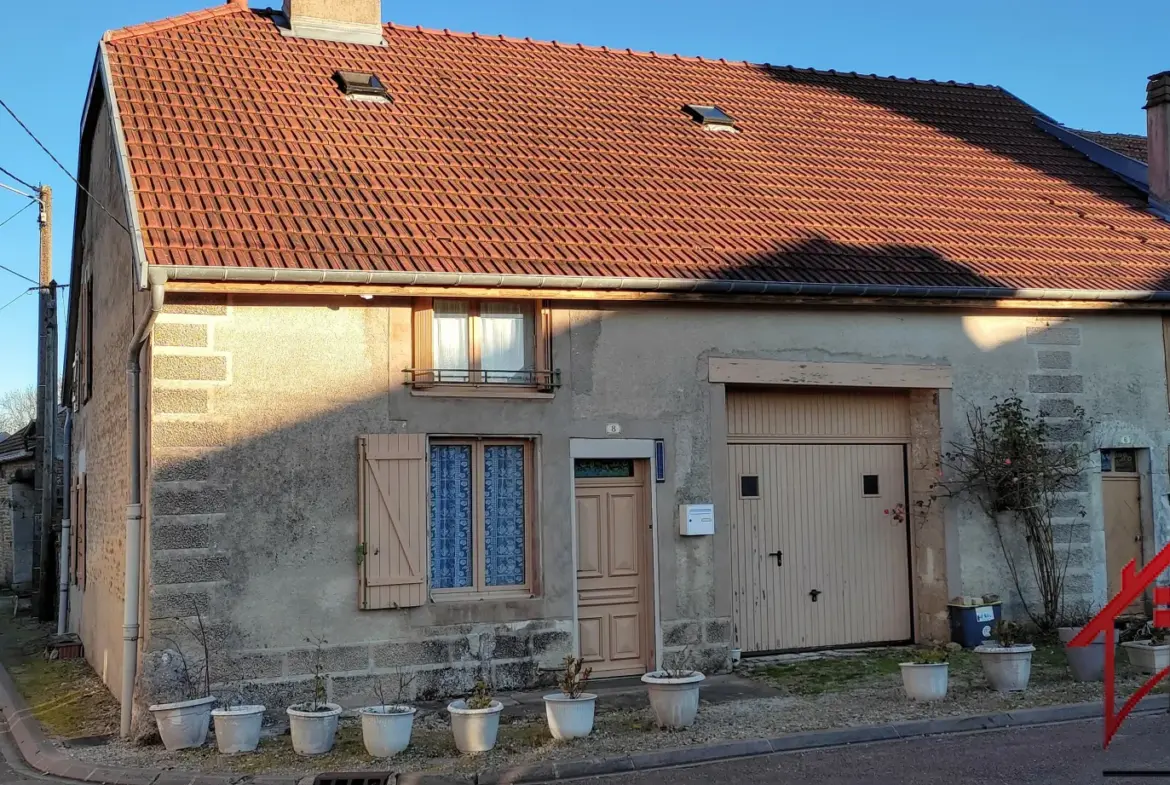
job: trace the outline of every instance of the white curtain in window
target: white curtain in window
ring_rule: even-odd
[[[485,301],[480,304],[480,322],[482,330],[481,351],[481,368],[486,372],[486,380],[490,382],[526,382],[526,374],[506,373],[516,371],[529,371],[533,369],[532,350],[534,342],[532,311],[518,303]]]
[[[437,381],[446,382],[468,381],[467,371],[470,367],[469,354],[469,309],[467,301],[436,299],[433,303],[433,368],[440,372]]]

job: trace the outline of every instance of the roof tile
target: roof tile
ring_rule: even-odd
[[[1034,126],[1034,110],[999,88],[826,72],[386,25],[387,47],[358,46],[283,37],[270,16],[235,3],[106,35],[150,264],[433,271],[983,287],[1170,289],[1170,227],[1147,213],[1143,195]],[[340,69],[375,72],[393,97],[391,104],[348,101],[337,89],[331,74]],[[736,118],[739,134],[706,132],[680,109],[695,102],[715,103]]]

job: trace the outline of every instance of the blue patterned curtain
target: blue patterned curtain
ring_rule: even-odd
[[[518,445],[498,445],[484,447],[485,539],[486,585],[491,586],[522,585],[525,581],[525,519],[524,448]]]
[[[472,508],[471,447],[466,445],[433,445],[430,454],[430,512],[431,528],[430,557],[431,587],[436,588],[459,588],[472,586],[471,550],[472,536]]]

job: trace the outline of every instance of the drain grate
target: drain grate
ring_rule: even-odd
[[[396,775],[392,772],[364,772],[334,772],[318,774],[313,781],[314,785],[390,785]]]

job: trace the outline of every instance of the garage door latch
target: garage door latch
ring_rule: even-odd
[[[779,568],[783,566],[782,557],[783,556],[782,551],[779,551],[767,554],[770,557],[776,557],[776,564]]]

